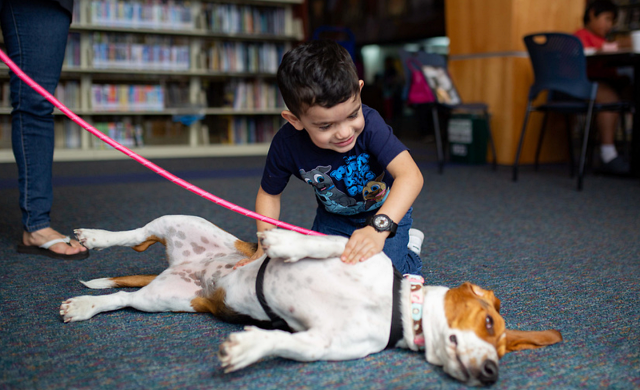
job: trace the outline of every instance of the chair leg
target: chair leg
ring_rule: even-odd
[[[529,101],[526,112],[522,129],[521,134],[519,141],[517,150],[513,167],[513,177],[512,179],[514,182],[517,181],[518,175],[518,164],[520,156],[524,138],[527,125],[531,110],[531,102]]]
[[[545,112],[540,133],[536,150],[534,165],[534,171],[538,172],[539,164],[539,157],[543,140],[546,130],[547,124],[548,114],[549,113]]]
[[[577,190],[580,191],[583,189],[583,183],[585,163],[586,159],[587,151],[589,140],[589,136],[590,130],[593,114],[593,101],[591,101],[589,107],[587,114],[581,154],[578,169],[578,175]]]
[[[575,160],[573,142],[573,138],[571,126],[571,119],[569,114],[565,114],[565,121],[567,134],[569,151],[570,165],[570,176],[571,178],[575,177]]]
[[[492,166],[492,170],[496,171],[497,169],[497,156],[496,149],[493,136],[492,134],[490,122],[491,118],[490,119],[490,115],[486,110],[485,115],[485,116],[487,123],[488,135],[490,143],[493,159]]]
[[[437,152],[438,162],[438,173],[441,174],[443,173],[444,161],[444,156],[442,138],[441,131],[439,123],[438,112],[437,106],[434,103],[432,106],[432,113],[434,125],[434,131],[435,135]]]

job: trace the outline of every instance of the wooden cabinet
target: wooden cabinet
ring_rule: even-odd
[[[447,34],[450,40],[449,68],[459,90],[465,101],[483,101],[489,104],[492,115],[491,125],[496,144],[498,164],[513,164],[526,108],[528,90],[533,81],[533,73],[523,40],[524,36],[531,33],[554,31],[572,33],[581,27],[586,0],[446,0],[445,7]],[[566,159],[567,153],[566,133],[549,131],[545,136],[541,157],[542,162],[560,161]],[[529,123],[521,163],[532,163],[542,120],[542,115],[533,115]]]

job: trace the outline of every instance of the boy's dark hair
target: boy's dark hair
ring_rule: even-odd
[[[609,12],[613,13],[614,21],[618,16],[618,7],[610,0],[594,0],[587,5],[583,19],[585,27],[590,20],[590,14],[592,10],[594,15],[596,17],[605,12]]]
[[[330,40],[314,40],[303,44],[286,53],[283,57],[277,73],[277,82],[285,103],[290,111],[298,118],[309,108],[315,105],[330,108],[358,95],[360,91],[359,80],[354,63],[347,50],[334,41]]]

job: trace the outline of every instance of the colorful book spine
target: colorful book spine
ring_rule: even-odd
[[[161,111],[165,109],[164,98],[164,88],[159,85],[116,85],[106,84],[104,85],[93,85],[91,88],[91,106],[94,111]]]

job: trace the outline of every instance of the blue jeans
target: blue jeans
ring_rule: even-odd
[[[422,262],[419,256],[407,247],[409,240],[408,232],[412,225],[412,207],[406,214],[398,224],[398,228],[395,236],[391,238],[386,239],[383,251],[391,260],[396,269],[403,274],[408,273],[421,275]],[[354,230],[364,227],[366,223],[366,218],[358,217],[337,215],[326,211],[323,207],[318,207],[312,230],[326,234],[350,237]]]
[[[50,213],[53,199],[52,184],[52,166],[54,143],[53,105],[10,72],[10,83],[12,111],[12,146],[19,173],[20,204],[23,227],[28,233],[50,226]],[[53,94],[58,82],[63,63],[71,15],[56,2],[49,0],[0,0],[0,22],[8,56],[29,76],[49,92]]]

